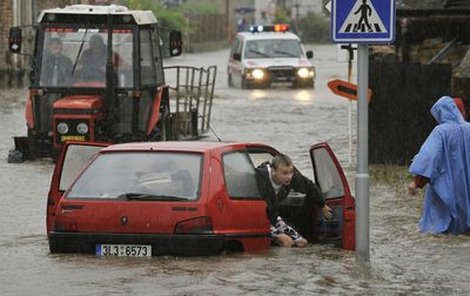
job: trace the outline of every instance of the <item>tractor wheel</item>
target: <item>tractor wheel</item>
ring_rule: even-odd
[[[21,151],[14,149],[10,149],[8,155],[8,163],[20,163],[24,162],[24,159],[23,154]]]

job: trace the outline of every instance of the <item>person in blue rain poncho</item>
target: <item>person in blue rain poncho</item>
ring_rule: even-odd
[[[422,216],[419,224],[421,232],[434,234],[443,233],[459,234],[469,231],[470,227],[470,123],[465,121],[452,97],[443,96],[431,107],[431,113],[438,123],[432,131],[414,158],[409,170],[414,176],[413,180],[408,186],[409,192],[413,194],[417,193],[417,188],[421,188],[428,184],[426,189]]]

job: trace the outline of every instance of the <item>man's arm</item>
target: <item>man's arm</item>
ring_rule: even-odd
[[[319,187],[310,179],[299,172],[295,171],[291,184],[293,189],[297,191],[305,193],[310,202],[318,206],[318,208],[322,209],[323,216],[328,220],[331,216],[331,210],[328,205],[326,205],[325,201]]]
[[[266,202],[267,206],[266,210],[267,216],[271,224],[271,225],[275,225],[277,221],[277,217],[279,216],[279,211],[275,203],[274,198],[270,193],[268,186],[272,186],[264,168],[255,168],[255,175],[258,187],[261,195]]]

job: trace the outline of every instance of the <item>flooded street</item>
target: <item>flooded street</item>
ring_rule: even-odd
[[[2,90],[0,97],[0,160],[1,180],[0,195],[2,199],[0,213],[0,295],[320,295],[470,295],[470,236],[432,236],[419,234],[416,229],[421,212],[422,196],[407,196],[403,191],[408,181],[404,177],[400,188],[390,187],[381,182],[371,182],[371,261],[369,267],[356,262],[355,253],[323,245],[311,245],[304,249],[289,249],[273,248],[268,252],[260,254],[235,254],[195,258],[155,257],[150,259],[118,258],[103,259],[85,255],[50,255],[45,231],[45,214],[46,202],[53,165],[48,159],[20,164],[7,164],[7,155],[13,144],[12,136],[26,134],[24,115],[25,90]],[[264,142],[291,156],[298,168],[308,176],[312,175],[308,151],[311,144],[323,141],[328,142],[350,175],[350,186],[354,193],[354,167],[348,165],[349,152],[348,139],[348,101],[333,94],[327,87],[327,82],[334,78],[347,79],[347,64],[336,62],[336,45],[305,46],[314,50],[317,75],[315,89],[292,89],[240,90],[227,87],[226,64],[229,50],[200,54],[186,54],[168,61],[167,65],[218,66],[217,77],[211,123],[213,129],[223,141],[249,141]],[[214,133],[203,140],[216,140]],[[355,134],[355,116],[353,116],[353,133]]]

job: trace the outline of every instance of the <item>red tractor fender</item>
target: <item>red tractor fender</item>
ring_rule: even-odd
[[[156,89],[155,97],[153,103],[151,107],[151,114],[150,118],[148,122],[146,134],[149,135],[154,129],[160,118],[160,107],[164,91],[164,89],[168,87],[166,86],[161,86]]]

